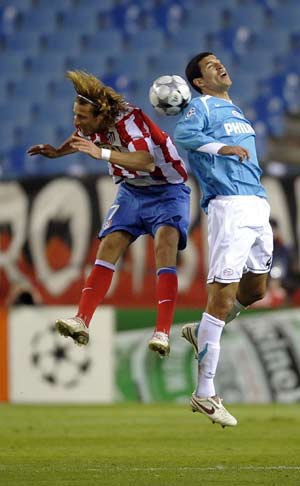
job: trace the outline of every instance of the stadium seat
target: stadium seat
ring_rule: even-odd
[[[10,99],[0,104],[0,114],[1,130],[6,123],[11,124],[18,122],[21,125],[28,125],[30,118],[30,101],[27,99],[23,99],[21,103],[19,99]]]
[[[26,52],[27,53],[37,53],[38,49],[39,32],[29,31],[25,31],[21,31],[10,34],[6,39],[6,45],[9,50],[13,52],[15,51],[21,54]]]
[[[62,99],[63,101],[70,102],[70,104],[73,100],[73,96],[74,92],[73,87],[71,81],[70,81],[66,79],[62,79],[60,80],[49,80],[48,84],[47,85],[47,93],[48,99],[52,98],[56,100]]]
[[[282,28],[278,28],[274,29],[272,28],[270,29],[265,29],[256,33],[254,38],[255,46],[259,49],[262,45],[264,49],[270,49],[278,54],[287,52],[289,45],[289,33],[286,29]]]
[[[29,126],[23,128],[23,138],[26,145],[28,147],[35,144],[44,143],[55,144],[55,128],[52,123],[47,124],[46,122],[42,124],[32,124]]]
[[[28,30],[28,31],[49,32],[53,31],[55,28],[55,17],[56,13],[52,6],[47,6],[40,8],[32,8],[22,13],[23,20],[22,23],[22,28]]]
[[[37,2],[38,8],[50,7],[49,6],[50,3],[52,9],[56,11],[60,10],[62,7],[66,9],[67,8],[72,8],[72,0],[37,0],[38,4]]]
[[[11,78],[18,77],[22,74],[23,68],[23,58],[22,54],[18,54],[17,52],[7,52],[7,51],[0,54],[0,60],[1,66],[2,76],[9,77]]]
[[[97,76],[103,73],[105,69],[106,61],[106,57],[93,51],[94,52],[87,52],[81,55],[70,57],[68,61],[65,61],[65,64],[68,64],[68,69],[78,69],[87,71]]]
[[[253,31],[262,31],[264,24],[264,11],[262,7],[256,4],[247,4],[245,5],[239,5],[232,10],[233,21],[237,26],[242,27],[249,27]]]
[[[59,50],[58,52],[54,51],[55,52],[46,52],[42,55],[29,56],[24,59],[24,72],[30,73],[37,76],[43,75],[47,75],[52,77],[60,77],[64,75],[64,70],[65,56]]]
[[[11,82],[10,89],[12,99],[17,99],[20,101],[24,99],[31,99],[40,100],[45,99],[47,92],[47,84],[46,80],[42,77],[37,77],[33,76],[35,77],[21,79]]]
[[[152,49],[150,53],[144,49],[140,51],[135,50],[127,52],[126,55],[120,55],[116,60],[118,71],[121,73],[128,75],[130,79],[134,80],[139,79],[144,79],[147,74],[148,70],[148,61],[151,54],[152,56]]]
[[[79,35],[77,32],[69,31],[57,31],[39,36],[39,46],[42,53],[47,52],[60,52],[65,54],[76,54],[79,52],[80,44],[79,39]]]
[[[82,7],[77,7],[72,9],[60,11],[57,15],[60,19],[61,24],[61,28],[65,30],[69,30],[78,29],[82,33],[93,33],[96,29],[96,9],[91,8],[87,8],[84,6]]]
[[[184,73],[186,65],[189,59],[185,51],[177,49],[170,49],[166,52],[162,52],[155,56],[152,69],[150,69],[149,74],[154,78],[164,74],[176,74],[180,75],[184,77]]]
[[[32,0],[1,0],[1,8],[9,7],[13,7],[19,10],[25,10],[30,9],[32,4]]]
[[[239,70],[245,73],[251,74],[256,73],[256,76],[259,77],[267,76],[271,71],[273,63],[274,52],[270,49],[265,49],[261,46],[262,47],[252,48],[250,52],[246,54],[239,59]]]
[[[187,14],[186,27],[197,29],[202,32],[215,32],[219,29],[220,25],[220,12],[213,4],[212,6],[213,1],[210,5],[197,5],[190,9]]]
[[[101,0],[101,2],[98,1],[100,0],[77,0],[76,5],[76,7],[90,9],[90,8],[94,9],[95,8],[99,11],[107,11],[113,7],[115,2],[112,0]]]
[[[114,52],[118,52],[122,51],[123,43],[123,38],[121,33],[116,29],[109,29],[102,31],[98,31],[93,34],[87,35],[85,38],[85,48],[84,50],[88,52],[89,50],[98,51],[99,55],[102,55],[103,49],[107,50],[107,46],[109,46],[109,51],[110,53]]]
[[[160,30],[153,28],[146,30],[137,32],[129,37],[129,44],[130,48],[139,50],[140,49],[150,49],[160,51],[165,48],[165,39],[164,34]]]
[[[39,103],[34,103],[32,109],[31,117],[32,123],[40,125],[51,124],[56,125],[59,121],[59,123],[72,126],[73,120],[73,99],[69,98],[66,102],[60,98],[56,103],[52,103],[51,100],[43,101]]]
[[[172,35],[169,39],[170,46],[175,49],[180,45],[180,49],[184,49],[189,57],[193,54],[197,54],[199,51],[204,50],[202,46],[205,46],[205,33],[200,29],[196,27],[186,27],[179,32]]]
[[[300,20],[300,3],[293,5],[286,5],[281,8],[279,7],[272,10],[272,16],[275,28],[286,28],[290,32],[299,32]]]
[[[230,95],[232,98],[234,103],[239,104],[243,107],[251,101],[254,97],[256,93],[256,83],[254,77],[249,76],[247,72],[245,73],[235,74],[233,78],[233,82],[232,86],[230,90]]]

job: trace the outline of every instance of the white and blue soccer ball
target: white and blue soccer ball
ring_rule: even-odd
[[[160,114],[169,116],[179,114],[190,101],[192,96],[190,89],[186,81],[178,75],[163,75],[155,80],[149,90],[149,100],[154,109]]]

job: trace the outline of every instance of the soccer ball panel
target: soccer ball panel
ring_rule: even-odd
[[[184,107],[188,104],[191,99],[191,92],[189,86],[183,78],[177,75],[164,75],[155,80],[149,90],[149,99],[152,106],[157,112],[168,116],[176,115],[180,113]]]

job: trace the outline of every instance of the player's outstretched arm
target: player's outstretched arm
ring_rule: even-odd
[[[238,156],[241,162],[245,159],[249,160],[250,156],[248,150],[240,146],[231,146],[225,145],[218,150],[218,154],[223,155],[234,155]]]
[[[114,150],[112,146],[111,155],[110,153],[109,162],[116,164],[128,170],[141,171],[149,172],[150,173],[154,171],[155,167],[153,156],[147,151],[121,152]],[[79,151],[87,154],[93,158],[103,160],[107,160],[102,152],[103,148],[99,147],[90,141],[77,136],[72,137],[71,147],[72,147]]]
[[[55,158],[70,154],[77,152],[77,149],[71,146],[72,134],[70,137],[57,148],[56,148],[49,144],[39,144],[31,146],[26,152],[31,156],[38,155],[42,155],[48,158]]]

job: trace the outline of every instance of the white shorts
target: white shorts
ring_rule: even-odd
[[[238,282],[242,277],[243,273],[250,272],[257,274],[261,274],[269,272],[272,260],[273,244],[273,235],[269,221],[270,207],[266,199],[255,196],[218,196],[209,202],[208,211],[208,231],[209,265],[207,283],[217,282],[224,283]]]

